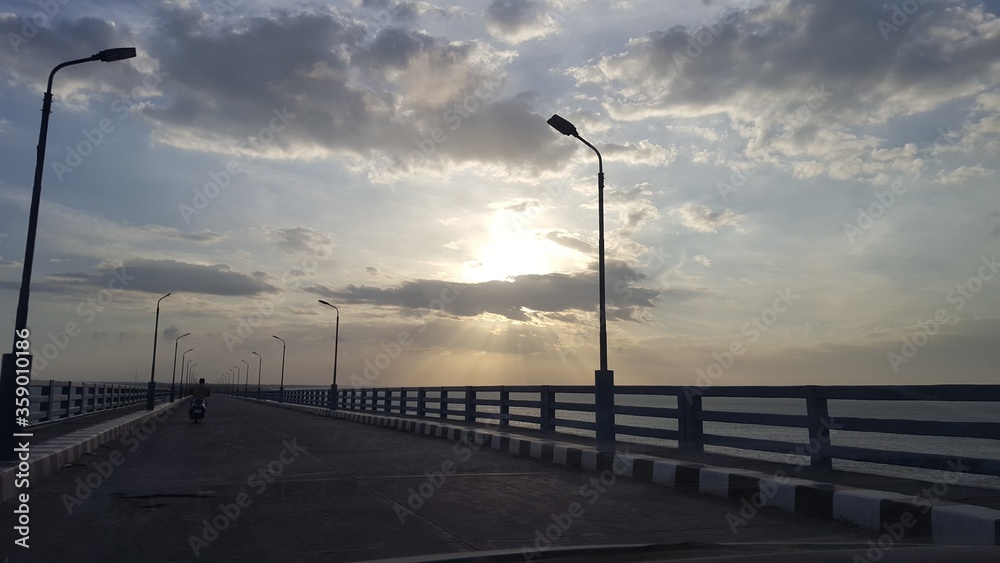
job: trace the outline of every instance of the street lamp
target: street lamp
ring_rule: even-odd
[[[192,333],[185,333],[175,339],[175,349],[173,362],[172,375],[171,385],[170,400],[171,404],[175,399],[175,385],[176,363],[176,359],[178,348],[179,340],[184,337],[185,337]]]
[[[246,378],[246,380],[244,386],[244,392],[243,396],[245,397],[247,395],[247,391],[249,380],[249,363],[245,360],[241,360],[243,363],[247,365]]]
[[[257,355],[259,359],[258,376],[257,396],[257,400],[260,400],[261,374],[262,360],[262,356],[256,352],[252,352],[252,354]]]
[[[595,409],[596,447],[599,452],[615,452],[614,385],[614,372],[608,369],[607,360],[606,296],[605,283],[604,201],[603,197],[604,185],[603,161],[600,153],[596,147],[581,137],[573,124],[555,114],[546,122],[564,135],[575,137],[594,151],[597,155],[599,164],[598,183],[599,207],[599,253],[600,345],[600,369],[595,371]]]
[[[160,306],[160,302],[167,297],[171,295],[171,292],[159,298],[157,302],[154,330],[154,337],[152,358],[151,375],[148,387],[147,401],[146,410],[149,411],[153,409],[154,401],[155,377],[156,351],[158,336],[158,322]]]
[[[182,354],[182,369],[181,390],[181,394],[184,395],[183,391],[185,383],[187,380],[187,384],[190,385],[190,370],[188,367],[188,362],[186,358],[187,353],[194,350],[194,348],[190,348]],[[186,381],[184,375],[186,371],[189,376]]]
[[[339,345],[339,308],[324,300],[318,300],[319,303],[326,305],[336,310],[335,341],[335,347],[333,371],[333,382],[331,386],[328,403],[328,408],[331,410],[336,410],[337,404],[337,360]]]
[[[285,358],[286,343],[287,342],[274,334],[273,337],[283,342],[283,348],[281,370],[281,375],[279,387],[279,402],[283,402],[284,394],[283,382]]]
[[[16,312],[14,337],[10,354],[4,354],[0,363],[0,404],[7,406],[15,404],[16,377],[19,371],[30,378],[31,368],[31,354],[18,355],[17,342],[26,342],[29,334],[27,326],[30,285],[39,212],[42,174],[43,174],[49,116],[52,105],[52,85],[55,73],[63,67],[94,61],[110,62],[135,57],[136,53],[135,48],[115,48],[102,51],[90,57],[62,63],[53,68],[48,77],[47,88],[43,98],[42,116],[36,155],[36,162],[30,207],[21,282]],[[0,460],[15,460],[15,433],[18,433],[15,416],[5,416],[0,423]],[[16,359],[23,359],[22,365],[16,365]]]
[[[235,386],[233,389],[233,393],[234,395],[238,395],[238,390],[240,375],[240,368],[236,365],[234,365],[233,368],[236,369],[235,380]]]
[[[191,384],[191,380],[197,373],[192,371],[197,365],[197,363],[191,363],[195,361],[193,359],[187,361],[186,368],[186,377],[185,382],[190,390]]]

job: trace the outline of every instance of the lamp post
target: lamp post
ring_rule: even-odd
[[[573,124],[555,114],[546,122],[551,126],[564,135],[575,137],[591,149],[597,154],[599,165],[598,179],[599,213],[599,279],[600,321],[599,337],[600,341],[600,369],[595,371],[595,403],[596,447],[599,452],[615,452],[614,385],[614,372],[607,367],[607,339],[606,316],[604,215],[604,182],[603,161],[600,153],[596,147],[581,137]]]
[[[249,363],[245,360],[241,360],[247,367],[245,384],[244,385],[244,391],[243,396],[246,397],[247,395],[249,379]]]
[[[240,368],[236,365],[232,366],[236,370],[235,377],[235,387],[233,387],[233,394],[238,395],[240,375]]]
[[[170,403],[174,402],[175,398],[175,384],[176,364],[176,360],[178,348],[179,340],[184,337],[189,335],[192,333],[185,333],[175,339],[175,348],[173,362],[171,385],[170,398]],[[183,363],[182,366],[183,369]]]
[[[273,337],[283,342],[282,362],[281,367],[281,376],[280,380],[278,397],[279,401],[283,403],[284,393],[283,382],[285,361],[286,341],[277,336],[273,334]]]
[[[184,395],[183,391],[185,383],[187,380],[187,384],[190,385],[190,370],[188,366],[189,361],[186,360],[186,356],[189,352],[194,350],[194,348],[190,348],[182,354],[182,371],[181,390],[181,394]],[[186,381],[184,376],[185,373],[187,373],[188,377]]]
[[[333,368],[333,381],[330,390],[328,405],[328,409],[332,410],[336,410],[337,406],[337,361],[339,345],[339,308],[324,300],[318,300],[319,303],[326,305],[336,310],[335,339],[334,361]]]
[[[0,363],[0,403],[6,407],[15,403],[16,378],[20,375],[31,377],[31,355],[27,349],[18,349],[18,343],[27,344],[29,335],[27,326],[30,285],[39,212],[41,185],[46,147],[48,123],[52,105],[52,85],[55,73],[64,67],[94,61],[111,62],[136,57],[135,48],[116,48],[104,50],[90,57],[60,63],[50,72],[44,96],[31,199],[20,290],[16,312],[14,337],[10,354],[4,354]],[[0,425],[0,460],[15,460],[15,435],[18,431],[15,416],[4,416]]]
[[[156,352],[158,336],[158,322],[160,306],[160,302],[172,294],[168,293],[157,300],[156,314],[154,328],[154,337],[152,357],[151,375],[148,387],[146,410],[149,411],[153,409],[154,401],[155,379]]]
[[[262,356],[256,352],[252,352],[252,354],[257,355],[259,359],[258,376],[257,396],[257,400],[260,400],[261,384],[261,378]]]

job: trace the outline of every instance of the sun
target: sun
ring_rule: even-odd
[[[560,271],[568,271],[578,266],[581,257],[579,253],[544,237],[542,233],[535,230],[512,227],[511,223],[498,218],[489,229],[486,237],[473,252],[473,258],[463,262],[461,277],[466,283],[478,283],[497,280],[508,280],[517,276],[533,274],[544,274]]]
[[[520,275],[549,273],[552,269],[554,244],[549,241],[539,239],[533,232],[510,232],[492,233],[489,239],[483,243],[475,253],[475,258],[464,262],[462,276],[463,280],[470,283],[476,283],[497,280],[506,280]]]

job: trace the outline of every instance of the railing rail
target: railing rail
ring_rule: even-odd
[[[993,403],[1000,409],[1000,385],[827,386],[786,386],[701,387],[616,385],[616,433],[619,439],[650,438],[677,442],[678,448],[699,451],[709,445],[807,457],[812,468],[829,469],[834,459],[951,471],[957,456],[832,444],[831,437],[839,432],[892,434],[993,440],[1000,449],[1000,421],[943,421],[830,415],[830,401],[925,401],[959,406],[968,402]],[[337,389],[336,408],[348,410],[489,423],[505,428],[515,423],[548,431],[579,430],[594,432],[593,386],[550,386],[473,386]],[[804,408],[804,414],[705,409],[703,398],[794,399]],[[751,425],[806,430],[807,442],[800,442],[735,436],[705,432],[705,422],[717,425]],[[284,389],[285,402],[328,407],[330,388]],[[964,456],[960,460],[969,473],[1000,476],[1000,459]],[[629,396],[658,396],[673,400],[676,406],[642,406],[626,404]],[[675,421],[676,429],[621,422],[622,417]],[[259,398],[278,400],[277,390],[263,391]]]
[[[30,409],[29,424],[33,425],[54,422],[145,403],[148,391],[147,384],[134,384],[60,381],[54,380],[33,380],[30,386]],[[154,397],[157,401],[170,396],[170,384],[161,383],[156,385]]]

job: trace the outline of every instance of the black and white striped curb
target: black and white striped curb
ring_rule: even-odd
[[[51,475],[66,465],[80,459],[84,454],[93,450],[102,445],[122,437],[140,426],[149,419],[181,404],[177,402],[158,405],[153,410],[134,413],[72,432],[30,447],[30,453],[28,474],[32,485],[37,484],[38,480]],[[21,471],[17,465],[3,469],[0,478],[0,504],[14,497],[18,491],[15,485],[15,476]]]
[[[613,468],[624,476],[640,481],[675,487],[686,486],[706,494],[734,499],[740,503],[730,523],[734,530],[764,507],[771,507],[795,514],[822,519],[845,521],[866,529],[896,538],[901,532],[908,537],[931,538],[934,544],[951,545],[1000,545],[1000,510],[945,501],[932,495],[911,495],[864,489],[761,472],[721,467],[624,452],[603,456],[578,444],[558,442],[485,429],[476,429],[440,421],[424,421],[398,417],[266,401],[260,401],[268,404],[336,418],[456,441],[463,441],[515,454],[590,471],[601,471]]]

